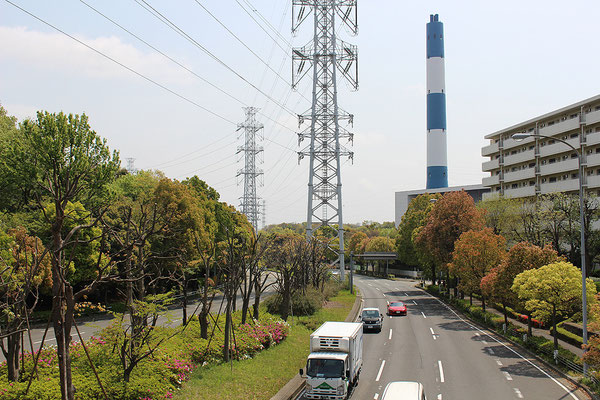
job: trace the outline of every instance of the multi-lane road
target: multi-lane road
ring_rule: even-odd
[[[364,362],[359,382],[350,399],[364,400],[380,398],[387,383],[401,380],[423,382],[428,400],[495,400],[518,399],[546,400],[589,399],[588,395],[574,387],[570,382],[535,359],[527,356],[519,349],[490,332],[479,328],[427,293],[414,287],[415,283],[410,281],[394,281],[361,276],[356,276],[354,282],[363,295],[364,307],[377,307],[385,314],[387,301],[400,300],[406,303],[408,308],[407,316],[386,317],[381,333],[364,333]]]

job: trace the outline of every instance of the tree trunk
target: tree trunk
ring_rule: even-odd
[[[472,293],[469,294],[469,298],[470,306],[474,305],[473,304],[473,297]]]
[[[530,312],[527,314],[528,320],[528,324],[527,322],[528,328],[528,337],[532,337],[532,316]]]
[[[231,318],[231,301],[228,297],[226,311],[226,320],[225,327],[224,338],[223,357],[225,362],[228,362],[230,358],[230,340]]]
[[[503,307],[504,319],[506,328],[508,329],[508,319],[506,305],[503,301],[502,305]]]
[[[553,306],[552,317],[553,332],[554,344],[554,350],[558,350],[558,341],[556,325],[556,306]]]
[[[200,332],[201,338],[206,339],[208,339],[208,313],[202,312],[201,312],[198,317],[199,318],[200,328]]]
[[[261,293],[260,288],[258,283],[256,284],[255,293],[255,298],[253,306],[253,319],[258,320],[259,318],[259,309]]]
[[[6,359],[8,372],[8,380],[12,382],[18,381],[20,376],[19,360],[20,346],[20,337],[21,333],[17,332],[10,335],[7,339],[7,355]]]
[[[182,296],[183,294],[182,303],[182,325],[185,325],[187,321],[187,307],[188,303],[187,294],[187,283],[184,279],[184,282],[182,288]]]
[[[437,281],[436,272],[436,268],[435,264],[433,264],[431,265],[432,277],[432,282],[435,287]]]
[[[481,300],[482,304],[482,309],[484,313],[486,310],[485,298],[482,294]]]

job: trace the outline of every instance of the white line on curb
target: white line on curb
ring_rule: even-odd
[[[440,376],[440,382],[443,383],[445,382],[444,378],[444,374],[442,366],[442,363],[439,359],[438,363]]]
[[[385,367],[385,362],[387,361],[383,360],[378,373],[376,378],[376,382],[380,380],[381,375],[383,371],[384,365]]]

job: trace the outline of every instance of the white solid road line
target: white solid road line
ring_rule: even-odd
[[[390,329],[389,335],[389,339],[387,340],[391,340],[392,338],[392,329]]]
[[[524,397],[518,388],[513,388],[518,398],[522,398]]]
[[[387,361],[383,360],[378,373],[375,381],[377,382],[379,381],[385,365],[385,362]]]
[[[442,363],[439,359],[438,363],[440,376],[440,382],[443,383],[445,382],[444,378],[444,374],[442,364]]]
[[[422,314],[425,319],[426,318],[427,318],[425,314],[424,313],[423,311]]]
[[[56,338],[47,338],[46,337],[45,342],[52,341],[56,340]],[[41,339],[40,341],[33,342],[34,344],[38,344],[41,343]],[[72,333],[71,335],[72,337],[77,335],[77,333]],[[86,332],[82,331],[79,333],[82,335]]]
[[[503,373],[505,376],[507,380],[512,381],[513,379],[507,371],[503,371]]]
[[[573,392],[566,387],[556,379],[550,375],[545,371],[528,359],[523,356],[515,350],[499,340],[465,320],[461,317],[453,310],[442,302],[442,301],[431,295],[428,296],[436,300],[443,305],[451,312],[460,320],[469,326],[473,329],[485,334],[493,340],[500,344],[528,363],[543,374],[550,379],[570,395],[573,399],[578,400],[577,396],[574,395]],[[476,331],[476,335],[479,336],[479,335]]]

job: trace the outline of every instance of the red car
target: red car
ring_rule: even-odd
[[[392,302],[388,302],[388,306],[387,313],[389,316],[394,315],[407,315],[407,309],[406,305],[402,302],[398,301],[394,301]]]

